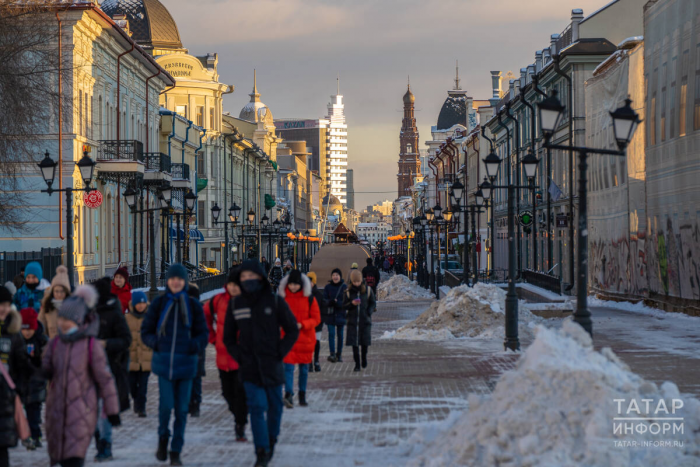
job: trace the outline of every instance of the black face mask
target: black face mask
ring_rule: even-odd
[[[38,284],[39,283],[32,283],[34,284],[26,283],[25,283],[29,289],[33,291],[34,290],[37,288]]]
[[[251,279],[249,280],[241,281],[241,287],[244,292],[248,294],[254,294],[258,292],[262,289],[262,281],[257,279]]]

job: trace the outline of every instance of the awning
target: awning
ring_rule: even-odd
[[[205,241],[204,234],[203,236],[202,232],[197,229],[190,229],[190,240],[193,241],[200,243]]]
[[[185,233],[183,229],[179,229],[179,237],[177,234],[177,229],[171,226],[170,231],[170,238],[176,238],[180,241],[184,239],[185,235]]]

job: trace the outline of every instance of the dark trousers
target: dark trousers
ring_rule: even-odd
[[[159,437],[170,437],[169,423],[173,410],[176,418],[173,427],[173,436],[170,448],[171,451],[180,453],[184,444],[184,436],[186,427],[189,403],[191,395],[192,379],[175,380],[171,381],[159,375],[159,391],[160,395],[159,404],[159,422],[158,433]]]
[[[236,425],[245,425],[247,422],[248,407],[247,407],[245,390],[243,384],[240,380],[238,370],[230,371],[219,370],[222,389],[222,394],[227,403],[230,412],[234,415]]]
[[[0,467],[9,467],[9,457],[8,448],[6,447],[0,447]]]
[[[82,467],[84,464],[84,458],[73,457],[60,461],[59,464],[62,467]]]
[[[200,405],[202,401],[202,376],[198,376],[193,379],[191,396],[190,405]]]
[[[42,402],[37,402],[33,403],[25,404],[25,409],[29,426],[30,427],[31,437],[37,439],[42,437],[41,426],[41,420]]]
[[[147,388],[150,372],[146,371],[129,371],[130,392],[133,400],[135,412],[141,412],[145,413],[147,394]]]
[[[269,450],[271,445],[271,441],[276,440],[279,435],[283,408],[282,385],[270,387],[258,386],[249,382],[244,382],[244,386],[249,410],[255,449],[262,448]]]
[[[317,340],[315,345],[314,356],[314,362],[317,363],[319,362],[320,350],[320,340]]]
[[[353,355],[354,361],[358,366],[361,363],[360,358],[362,359],[362,362],[366,362],[367,358],[368,346],[362,345],[364,346],[359,347],[357,346],[353,346]],[[361,355],[360,357],[360,353],[361,351]]]

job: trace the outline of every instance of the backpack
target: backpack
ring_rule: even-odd
[[[367,287],[372,288],[376,286],[376,279],[374,275],[375,274],[368,274],[365,278],[365,282]]]

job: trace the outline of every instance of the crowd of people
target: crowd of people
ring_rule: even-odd
[[[246,442],[246,426],[250,419],[257,467],[269,465],[279,436],[283,409],[308,406],[307,391],[309,373],[320,372],[321,335],[324,324],[328,328],[329,362],[342,362],[342,347],[351,347],[356,373],[366,368],[380,274],[370,257],[362,271],[353,262],[346,282],[340,267],[333,270],[327,284],[319,289],[316,272],[302,273],[288,261],[284,264],[278,259],[271,265],[264,259],[249,259],[232,268],[221,291],[202,305],[196,285],[189,283],[187,269],[178,263],[168,267],[164,291],[150,302],[143,290],[132,290],[127,268],[117,268],[112,278],[104,277],[91,284],[71,288],[66,267],[59,266],[50,282],[44,278],[40,263],[28,263],[20,275],[0,288],[0,394],[0,467],[9,466],[9,449],[20,444],[31,451],[46,443],[50,465],[73,467],[82,466],[93,438],[97,448],[96,462],[112,460],[112,430],[121,426],[120,414],[132,408],[138,418],[147,417],[148,382],[152,372],[158,380],[158,428],[155,458],[180,466],[188,416],[199,416],[206,347],[210,343],[215,349],[222,394],[234,419],[235,441]]]

